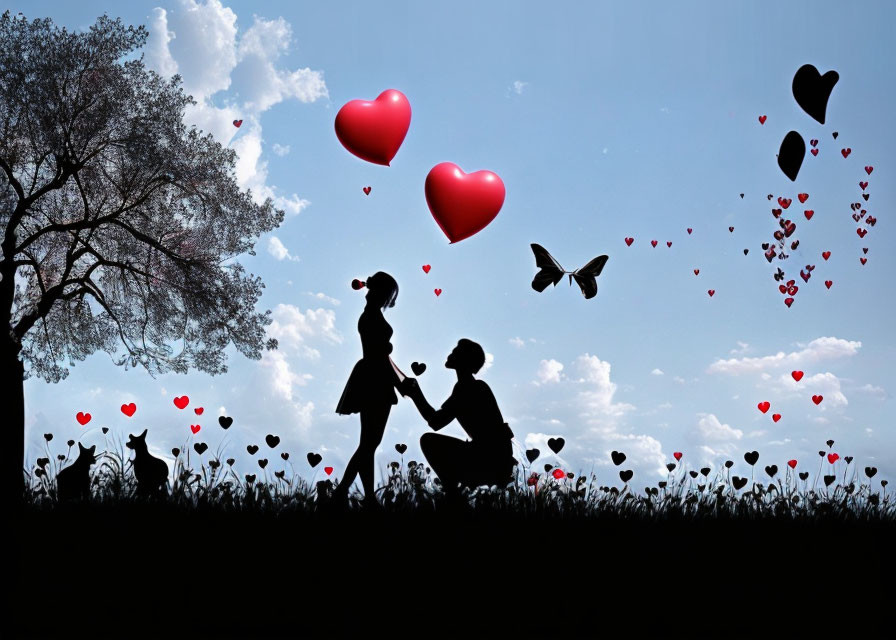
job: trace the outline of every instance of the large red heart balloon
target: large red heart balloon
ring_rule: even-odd
[[[443,162],[432,168],[425,180],[425,195],[430,211],[442,230],[452,243],[468,238],[487,226],[497,215],[503,205],[505,194],[504,182],[492,171],[482,170],[467,174],[453,163]]]
[[[389,166],[400,147],[408,131],[411,118],[411,108],[406,96],[398,90],[390,89],[381,93],[374,101],[354,100],[348,102],[338,112],[335,121],[335,132],[342,145],[351,153],[364,160],[377,164]]]

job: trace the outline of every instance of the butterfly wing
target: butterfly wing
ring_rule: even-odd
[[[579,285],[582,292],[587,300],[595,296],[597,292],[597,284],[596,279],[600,274],[604,266],[608,259],[608,255],[602,255],[592,260],[583,267],[573,272],[572,276]]]
[[[540,245],[532,243],[531,247],[535,256],[537,266],[541,269],[535,276],[532,282],[532,288],[539,292],[543,292],[548,285],[552,284],[556,285],[562,278],[564,271],[561,265]]]

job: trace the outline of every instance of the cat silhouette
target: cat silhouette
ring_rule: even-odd
[[[145,439],[149,429],[145,429],[143,433],[138,436],[129,434],[129,439],[125,446],[135,451],[135,456],[133,460],[133,468],[137,483],[137,495],[142,497],[167,492],[166,486],[168,479],[168,466],[162,459],[154,457],[149,453]]]
[[[86,448],[79,441],[79,456],[72,464],[58,472],[56,479],[58,501],[63,502],[74,500],[87,500],[90,496],[90,466],[96,462],[95,451],[96,445]]]

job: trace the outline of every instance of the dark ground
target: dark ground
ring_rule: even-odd
[[[789,632],[798,637],[846,624],[854,637],[884,637],[885,624],[893,624],[896,526],[841,523],[790,525],[781,522],[645,523],[433,514],[362,514],[278,517],[254,514],[202,514],[119,506],[116,510],[56,513],[26,512],[6,560],[18,565],[11,619],[19,630],[13,637],[157,637],[323,638],[364,635],[439,637],[602,637],[612,635],[634,638],[781,635]]]

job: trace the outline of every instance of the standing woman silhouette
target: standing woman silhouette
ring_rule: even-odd
[[[334,491],[334,499],[345,501],[356,476],[360,475],[365,494],[364,503],[369,506],[380,505],[375,497],[374,478],[374,454],[382,439],[391,407],[397,403],[396,389],[401,381],[389,356],[392,351],[390,340],[393,330],[383,316],[383,310],[394,306],[398,291],[398,285],[392,276],[383,272],[377,272],[367,280],[366,305],[358,321],[358,331],[360,335],[363,356],[353,368],[336,408],[336,413],[344,415],[360,413],[361,432],[359,446],[347,464],[344,477]]]

